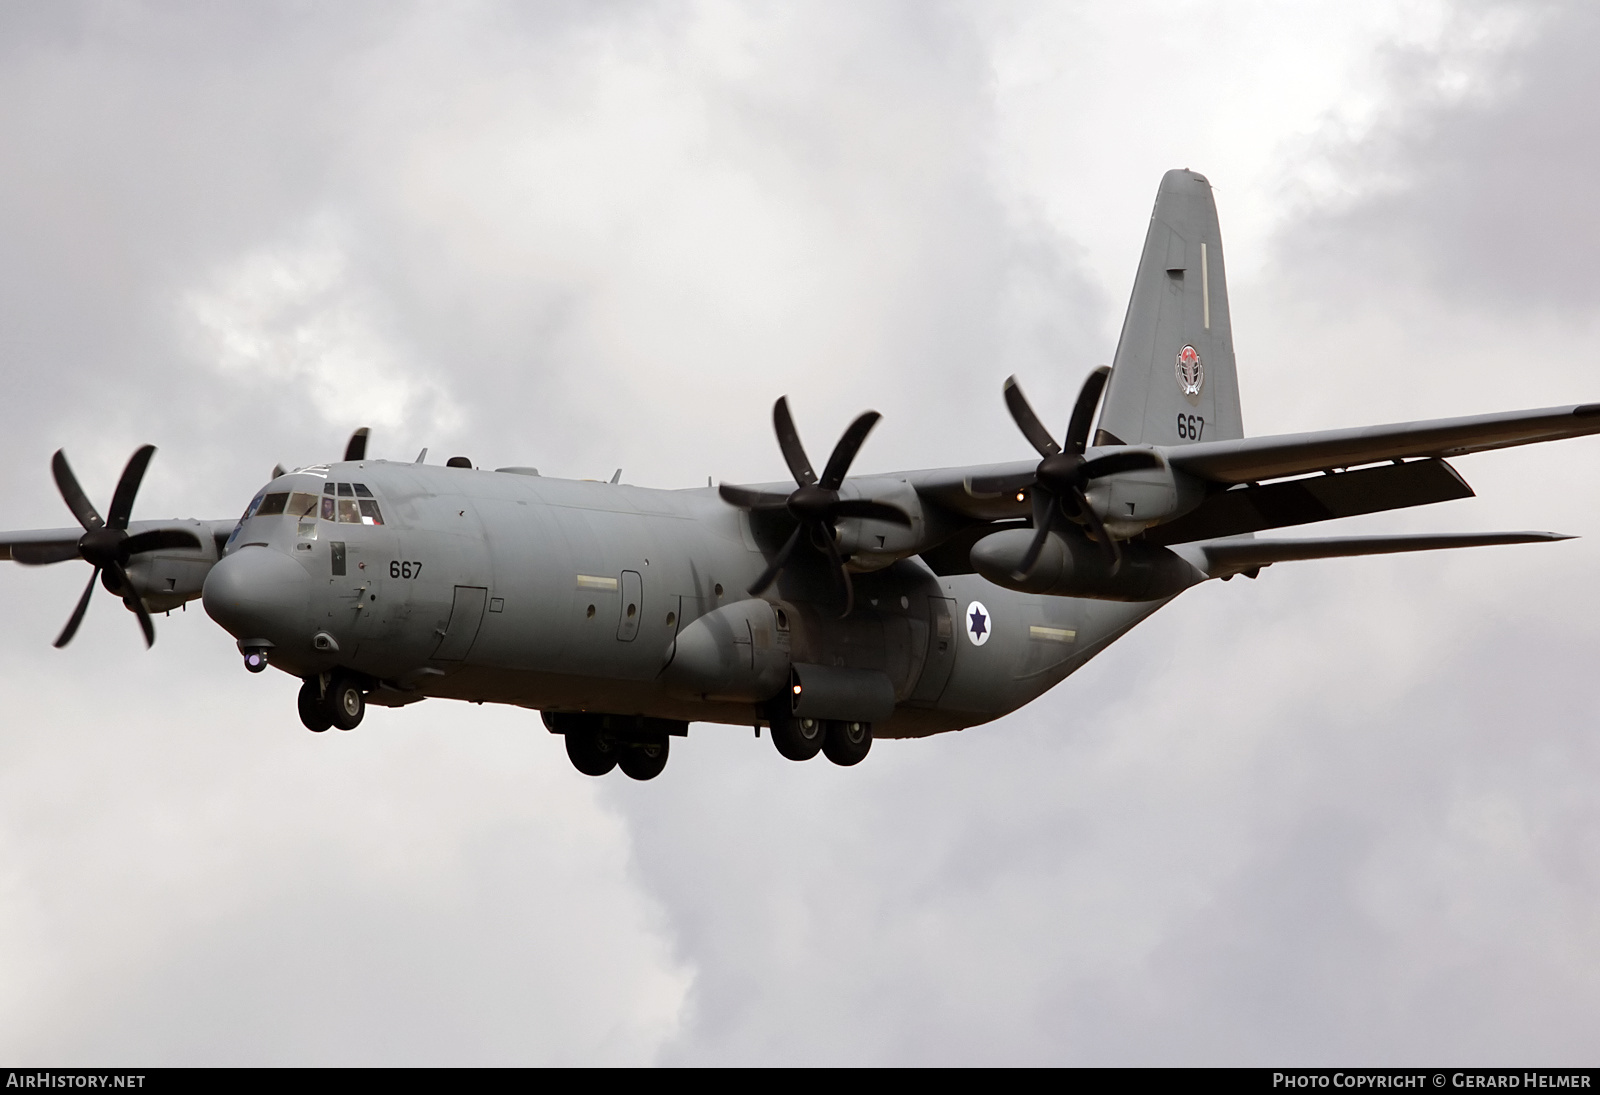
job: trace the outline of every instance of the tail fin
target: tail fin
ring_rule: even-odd
[[[1160,185],[1094,441],[1096,445],[1129,444],[1179,444],[1190,441],[1239,439],[1243,432],[1218,219],[1209,181],[1202,175],[1186,170],[1167,171]]]

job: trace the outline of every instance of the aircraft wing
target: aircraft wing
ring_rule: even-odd
[[[78,558],[78,543],[86,531],[81,527],[65,528],[0,532],[0,560],[10,560],[26,565],[41,565]],[[220,548],[236,524],[235,520],[198,521],[194,520],[132,521],[127,527],[130,534],[175,528],[190,532],[203,540],[208,537]]]
[[[1162,449],[1172,467],[1210,482],[1236,484],[1410,457],[1446,457],[1513,446],[1600,433],[1600,403],[1329,431],[1268,436],[1167,447]]]
[[[1277,539],[1225,539],[1182,545],[1173,549],[1191,560],[1211,577],[1225,577],[1280,562],[1458,548],[1559,541],[1574,538],[1568,535],[1549,532],[1523,531],[1519,532],[1450,534],[1418,534]]]
[[[1025,502],[1020,502],[1011,494],[993,494],[975,493],[969,488],[974,477],[1009,478],[1024,482],[1031,482],[1038,460],[1030,460],[966,467],[936,469],[902,473],[898,477],[911,484],[920,496],[959,516],[971,519],[990,521],[1028,516],[1029,508]]]
[[[69,528],[0,532],[0,560],[12,560],[26,564],[39,564],[62,561],[77,557],[77,545],[84,532],[83,527]]]

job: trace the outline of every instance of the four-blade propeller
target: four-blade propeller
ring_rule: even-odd
[[[1135,450],[1114,452],[1090,459],[1084,457],[1089,430],[1111,369],[1101,366],[1086,378],[1075,404],[1063,444],[1057,444],[1029,405],[1014,376],[1005,381],[1004,396],[1008,409],[1022,433],[1043,457],[1033,473],[1019,476],[974,477],[970,489],[982,495],[1030,489],[1035,535],[1013,576],[1020,581],[1033,569],[1058,516],[1087,524],[1114,571],[1121,567],[1121,549],[1087,499],[1085,492],[1091,480],[1113,474],[1160,466],[1160,459],[1152,452]]]
[[[107,517],[102,519],[79,484],[63,452],[58,450],[51,461],[54,478],[65,502],[86,532],[75,542],[13,545],[12,556],[19,564],[42,565],[80,558],[94,566],[94,571],[74,611],[54,645],[59,648],[70,642],[83,620],[96,580],[103,576],[107,590],[119,596],[138,617],[148,647],[154,643],[154,624],[124,569],[133,555],[163,549],[200,549],[201,543],[193,533],[180,529],[158,529],[130,535],[127,530],[134,500],[155,446],[145,445],[135,452],[124,469],[114,493]]]
[[[872,410],[857,417],[838,441],[819,480],[805,454],[784,396],[774,404],[773,423],[780,448],[798,488],[787,495],[725,484],[719,488],[722,499],[750,512],[787,511],[798,524],[766,569],[747,590],[754,597],[770,586],[786,565],[805,534],[815,548],[826,555],[844,591],[844,617],[853,609],[853,587],[836,542],[835,522],[842,518],[871,518],[910,527],[912,519],[897,506],[864,499],[841,499],[838,492],[863,442],[881,416]]]

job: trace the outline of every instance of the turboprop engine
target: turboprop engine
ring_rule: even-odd
[[[1033,530],[1014,529],[998,532],[979,540],[970,553],[971,562],[984,578],[1003,587],[1030,593],[1121,601],[1149,601],[1170,597],[1208,577],[1182,557],[1164,547],[1136,542],[1121,544],[1121,563],[1117,566],[1093,543],[1079,533],[1053,531],[1045,538],[1035,563],[1023,577],[1016,576],[1035,536]]]
[[[1157,453],[1159,464],[1119,472],[1093,481],[1085,495],[1087,502],[1101,518],[1105,528],[1112,536],[1124,539],[1137,535],[1152,526],[1178,517],[1197,507],[1206,497],[1205,485],[1195,478],[1173,470]]]

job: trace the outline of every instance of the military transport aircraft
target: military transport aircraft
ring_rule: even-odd
[[[696,721],[765,727],[784,758],[857,764],[877,737],[915,737],[987,723],[1036,699],[1186,588],[1293,560],[1564,539],[1544,532],[1258,539],[1261,531],[1472,496],[1448,456],[1600,432],[1600,404],[1257,438],[1244,437],[1218,221],[1208,180],[1178,169],[1162,178],[1114,362],[1087,375],[1059,442],[1011,378],[1002,394],[1034,457],[981,466],[850,476],[850,468],[879,415],[867,411],[847,428],[818,476],[782,398],[772,421],[794,483],[670,490],[542,477],[530,467],[481,470],[459,456],[441,466],[367,458],[367,430],[357,430],[339,462],[276,472],[235,521],[131,521],[133,502],[154,448],[136,451],[101,517],[59,451],[52,462],[56,484],[80,528],[0,534],[0,555],[30,566],[83,559],[94,571],[56,646],[66,646],[82,622],[97,580],[136,614],[148,645],[155,639],[150,616],[195,598],[233,636],[250,671],[274,667],[302,679],[298,713],[309,730],[355,729],[369,705],[396,707],[436,697],[537,708],[580,772],[651,779],[665,768],[670,740]]]

